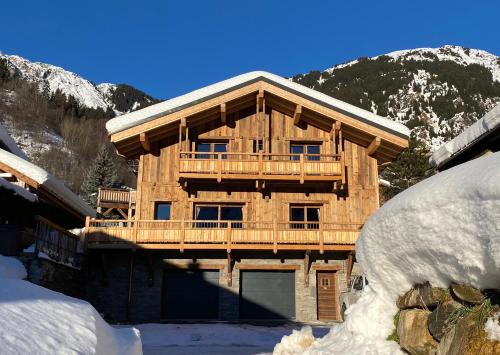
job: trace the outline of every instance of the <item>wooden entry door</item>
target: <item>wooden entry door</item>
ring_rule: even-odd
[[[339,296],[336,278],[336,271],[317,271],[317,308],[318,320],[339,320],[339,310],[338,306]]]

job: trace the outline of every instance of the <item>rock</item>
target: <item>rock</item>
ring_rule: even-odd
[[[438,305],[436,309],[430,314],[428,321],[428,327],[430,332],[435,339],[439,341],[449,328],[449,319],[452,313],[463,305],[451,299],[445,301]]]
[[[446,296],[446,290],[442,289],[443,288],[432,287],[428,284],[417,285],[409,291],[402,296],[398,298],[397,305],[399,309],[418,308],[434,307],[444,300]]]
[[[477,315],[470,314],[460,320],[442,338],[437,348],[437,355],[500,355],[500,342],[486,339],[486,333],[483,326],[478,326],[477,319]]]
[[[477,289],[473,287],[463,284],[453,284],[450,286],[453,295],[460,300],[472,304],[480,304],[485,300],[485,296]]]
[[[415,309],[410,309],[401,311],[399,321],[397,327],[397,333],[400,340],[400,346],[412,355],[428,355],[435,354],[438,343],[434,339],[430,333],[427,326],[428,322],[428,318],[431,313],[430,311]]]

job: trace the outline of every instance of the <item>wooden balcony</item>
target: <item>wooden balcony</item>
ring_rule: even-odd
[[[183,221],[133,220],[88,220],[86,228],[86,244],[88,248],[135,248],[158,249],[178,249],[182,251],[189,249],[217,249],[230,251],[235,250],[272,250],[276,252],[280,250],[319,250],[319,252],[337,250],[354,250],[355,243],[361,228],[361,224],[345,224],[310,222],[284,222],[212,221],[187,220]]]
[[[219,182],[227,179],[276,180],[298,181],[302,184],[306,181],[344,181],[344,162],[343,155],[297,154],[242,153],[233,153],[227,152],[213,153],[191,152],[180,152],[179,179],[215,179]]]
[[[109,215],[113,210],[117,211],[123,218],[131,218],[135,209],[136,197],[136,191],[134,190],[111,188],[99,188],[98,192],[97,201],[97,211],[105,216]]]

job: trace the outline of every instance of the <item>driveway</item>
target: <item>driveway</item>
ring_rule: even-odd
[[[144,355],[160,355],[164,354],[175,355],[208,354],[233,354],[250,355],[272,353],[275,344],[279,342],[283,336],[291,333],[293,329],[301,329],[300,325],[261,326],[245,324],[231,324],[216,323],[212,324],[142,324],[134,326],[140,330]],[[312,326],[315,337],[322,337],[330,330],[327,326]]]

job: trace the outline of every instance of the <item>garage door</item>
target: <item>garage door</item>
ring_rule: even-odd
[[[295,318],[295,271],[254,271],[241,271],[240,278],[240,306],[239,313],[240,319],[291,319]]]
[[[165,270],[163,278],[162,307],[162,318],[167,319],[218,319],[219,270]]]

